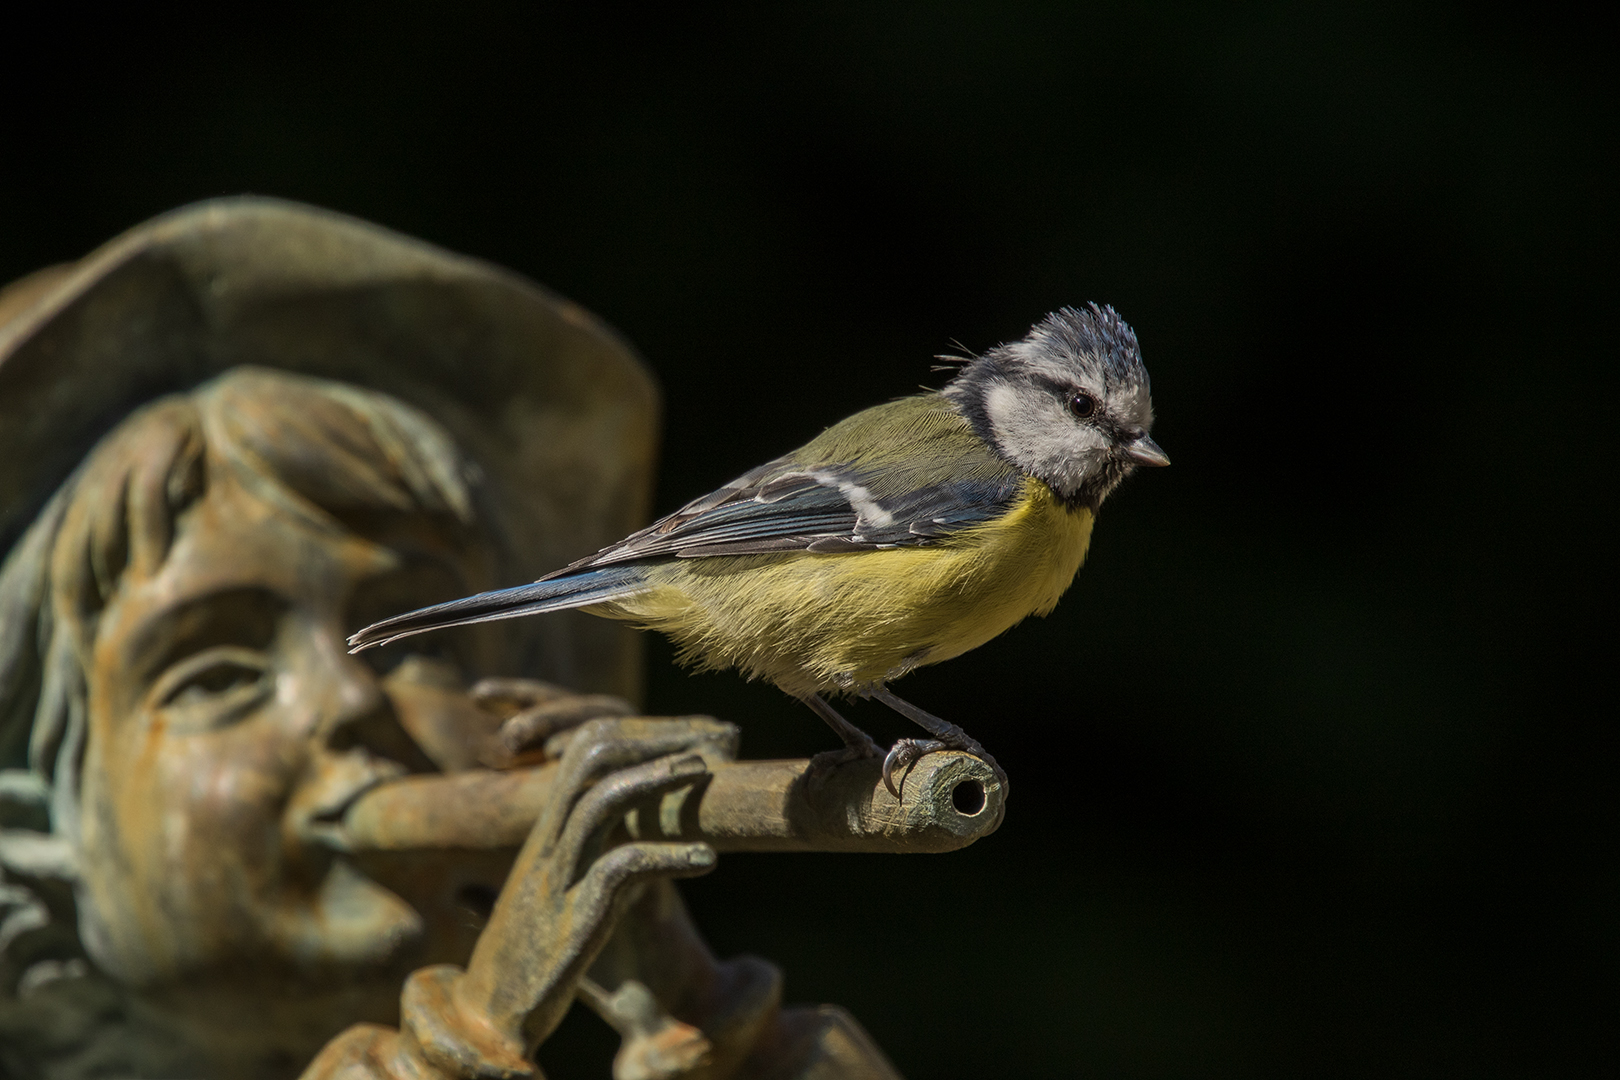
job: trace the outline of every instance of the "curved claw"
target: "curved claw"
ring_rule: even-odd
[[[950,748],[947,743],[936,739],[923,740],[904,738],[895,742],[884,759],[882,777],[885,787],[897,800],[901,799],[904,780],[903,775],[897,787],[893,777],[896,770],[909,769],[910,765],[927,753]]]

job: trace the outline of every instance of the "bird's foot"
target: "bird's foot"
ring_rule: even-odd
[[[902,739],[897,741],[885,757],[882,773],[884,785],[896,799],[900,799],[904,771],[925,754],[947,749],[958,750],[974,755],[989,765],[1003,786],[1007,785],[1006,773],[980,743],[961,728],[899,698],[884,687],[873,691],[871,695],[923,727],[934,737],[929,739]],[[899,785],[894,780],[896,772],[902,774]]]
[[[958,738],[949,737],[925,739],[905,738],[896,741],[884,758],[882,777],[885,787],[897,800],[901,798],[905,774],[914,763],[926,754],[944,750],[960,750],[983,760],[994,772],[997,778],[1005,786],[1007,782],[1006,775],[994,758],[975,740],[961,732]],[[895,778],[899,774],[898,784]]]
[[[887,790],[898,800],[901,796],[904,780],[904,774],[919,759],[928,753],[955,748],[943,740],[931,739],[902,738],[895,742],[884,758],[882,773],[883,782]],[[902,773],[898,786],[894,778],[896,773]]]
[[[812,758],[806,774],[812,786],[818,786],[836,768],[849,762],[881,757],[884,752],[869,735],[846,720],[824,699],[814,694],[806,694],[799,698],[829,725],[845,743],[843,749],[821,752]]]

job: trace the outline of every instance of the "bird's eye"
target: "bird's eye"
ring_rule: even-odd
[[[1094,397],[1085,393],[1077,393],[1068,400],[1068,409],[1076,418],[1087,419],[1095,415],[1098,403]]]

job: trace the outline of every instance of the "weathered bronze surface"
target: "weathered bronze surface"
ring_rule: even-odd
[[[736,746],[736,728],[708,719],[602,718],[582,725],[549,775],[534,823],[465,969],[452,965],[424,966],[406,980],[398,1031],[357,1026],[327,1046],[305,1075],[309,1079],[343,1076],[533,1077],[540,1074],[530,1062],[533,1049],[557,1023],[577,992],[624,1035],[614,1072],[619,1078],[757,1076],[893,1077],[880,1052],[841,1009],[781,1009],[780,976],[771,965],[750,957],[719,965],[697,937],[668,879],[708,871],[717,857],[709,844],[622,838],[624,817],[639,806],[713,776],[705,758],[727,759]]]
[[[237,198],[202,203],[155,218],[69,266],[50,268],[8,287],[0,300],[9,317],[0,326],[0,550],[10,549],[92,447],[137,406],[248,364],[379,390],[431,417],[479,471],[480,516],[504,542],[502,581],[530,579],[622,536],[647,517],[658,436],[658,392],[628,343],[587,311],[514,273],[345,216],[275,199]],[[508,622],[519,670],[580,691],[639,696],[639,648],[633,631],[578,613],[570,618]]]
[[[736,762],[737,729],[713,719],[636,717],[637,648],[624,628],[576,614],[486,625],[350,657],[344,634],[383,615],[540,573],[620,536],[644,516],[655,436],[653,385],[627,347],[586,313],[506,273],[335,215],[268,200],[228,200],[179,211],[0,295],[0,665],[0,1072],[26,1076],[533,1077],[532,1054],[577,995],[623,1035],[615,1077],[889,1077],[895,1072],[855,1021],[837,1007],[783,1008],[780,972],[759,958],[717,961],[692,925],[671,880],[712,869],[718,850],[949,851],[994,831],[1005,795],[984,763],[962,754],[930,754],[909,771],[900,801],[883,790],[874,761],[812,775],[804,762]]]

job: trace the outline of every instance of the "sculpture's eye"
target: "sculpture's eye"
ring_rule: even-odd
[[[151,691],[151,702],[181,729],[205,729],[236,721],[250,712],[269,696],[273,687],[266,657],[257,651],[231,646],[217,646],[179,660],[157,679]]]
[[[262,678],[264,673],[258,668],[229,660],[215,662],[192,674],[176,688],[163,704],[190,704],[218,696],[237,689],[254,685]]]
[[[1096,414],[1098,406],[1096,399],[1090,395],[1084,392],[1073,395],[1068,402],[1068,408],[1072,415],[1080,419],[1089,419]]]

